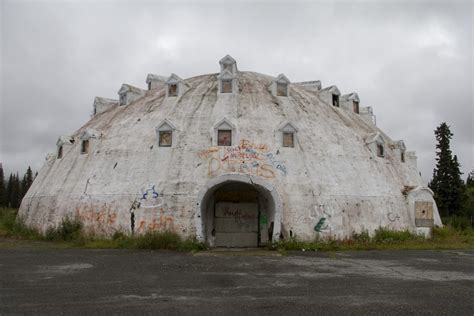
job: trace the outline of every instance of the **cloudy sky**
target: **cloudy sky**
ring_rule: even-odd
[[[342,93],[358,92],[363,106],[372,106],[377,117],[377,125],[394,139],[404,139],[408,149],[417,151],[419,167],[426,181],[430,180],[435,162],[433,129],[445,120],[454,134],[451,147],[458,156],[465,174],[474,168],[473,41],[473,1],[450,1],[438,2],[392,1],[369,2],[365,1],[318,2],[288,1],[199,1],[37,1],[19,1],[1,0],[1,49],[0,160],[7,172],[19,170],[22,174],[29,164],[37,170],[42,166],[46,153],[54,151],[57,136],[72,133],[90,118],[94,96],[117,98],[117,92],[123,82],[145,88],[145,79],[148,72],[168,76],[172,71],[184,78],[218,71],[218,60],[228,53],[237,60],[239,69],[274,75],[284,72],[291,81],[321,80],[324,87],[337,84]]]

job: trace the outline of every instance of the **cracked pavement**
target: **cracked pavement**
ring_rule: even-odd
[[[472,315],[474,310],[474,250],[420,251],[368,251],[327,253],[311,252],[289,252],[287,256],[278,256],[274,253],[262,251],[247,252],[207,252],[194,254],[162,251],[62,249],[33,246],[20,246],[0,247],[0,315],[17,314],[86,314],[95,313],[225,314],[387,314],[394,315],[407,313]]]

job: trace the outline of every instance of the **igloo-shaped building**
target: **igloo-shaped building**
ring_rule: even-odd
[[[45,163],[21,204],[20,215],[28,224],[43,231],[58,224],[66,217],[79,219],[88,231],[108,237],[117,231],[139,234],[149,231],[173,231],[185,237],[195,237],[211,246],[240,247],[257,246],[288,237],[310,240],[319,237],[345,238],[363,230],[371,232],[380,227],[397,230],[406,229],[428,235],[433,225],[442,225],[431,190],[424,185],[417,169],[415,152],[407,152],[403,141],[394,141],[376,127],[372,107],[362,107],[357,93],[342,95],[336,86],[322,88],[320,81],[292,83],[284,74],[274,77],[252,72],[240,72],[233,57],[225,56],[220,62],[220,72],[183,79],[175,74],[165,77],[151,74],[147,76],[148,91],[125,84],[119,90],[119,100],[96,97],[92,119],[73,134],[59,137],[56,152],[48,155]]]

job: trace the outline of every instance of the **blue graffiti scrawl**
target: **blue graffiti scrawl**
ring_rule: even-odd
[[[152,208],[161,206],[163,203],[163,195],[158,193],[155,189],[155,185],[154,184],[151,188],[144,190],[141,191],[142,196],[140,200],[140,207],[145,208]]]

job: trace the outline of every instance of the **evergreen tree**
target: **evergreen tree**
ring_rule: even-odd
[[[21,200],[21,184],[20,179],[18,173],[17,174],[13,176],[13,181],[11,195],[11,207],[13,208],[17,208],[20,206]]]
[[[433,192],[441,216],[459,215],[462,210],[462,203],[464,187],[464,184],[461,178],[460,164],[459,163],[456,156],[453,157],[450,148],[450,140],[453,136],[448,125],[444,121],[435,131],[436,141],[437,139],[436,152],[436,159],[437,163],[433,173],[433,178],[429,185]]]
[[[2,207],[6,206],[6,191],[4,174],[3,167],[1,163],[0,164],[0,207]]]
[[[33,173],[30,166],[29,166],[24,176],[23,177],[21,184],[21,200],[25,196],[30,187],[33,182]]]
[[[6,191],[5,206],[10,207],[12,207],[12,200],[13,182],[13,174],[10,173],[9,179],[7,184],[6,187]]]
[[[466,180],[466,187],[474,187],[474,170],[472,171],[468,174],[468,176]]]

